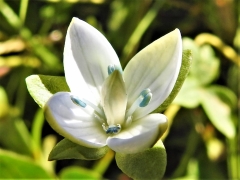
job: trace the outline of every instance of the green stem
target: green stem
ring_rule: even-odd
[[[21,22],[19,18],[16,14],[11,8],[12,7],[9,7],[7,3],[4,2],[4,0],[0,0],[0,10],[1,14],[5,17],[9,24],[16,29],[19,29],[21,26]]]
[[[24,25],[27,12],[27,11],[29,0],[21,0],[20,8],[19,13],[19,17],[21,21],[21,24]]]
[[[238,151],[237,147],[238,141],[237,143],[237,138],[235,137],[232,139],[227,139],[227,149],[228,147],[227,158],[228,170],[229,178],[232,179],[240,179],[239,164],[240,166],[240,157],[238,153],[236,152]]]
[[[96,163],[93,168],[94,171],[97,172],[102,175],[105,173],[108,168],[114,157],[114,153],[115,154],[112,150],[109,149],[109,150],[105,156],[103,158],[96,162]]]
[[[44,122],[44,117],[42,109],[39,108],[37,111],[33,120],[32,129],[32,133],[31,131],[33,140],[35,142],[34,146],[34,150],[37,149],[39,149],[41,146],[42,129]]]
[[[190,133],[187,145],[185,152],[182,157],[179,165],[178,166],[178,167],[174,172],[171,178],[174,178],[179,177],[183,175],[185,171],[189,161],[192,156],[196,150],[196,149],[198,146],[199,140],[200,140],[199,136],[196,132],[194,128],[193,128]]]

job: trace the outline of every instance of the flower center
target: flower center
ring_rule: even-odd
[[[118,66],[114,65],[108,66],[108,71],[109,77],[104,81],[101,92],[101,105],[97,106],[86,99],[82,98],[78,98],[77,96],[71,95],[72,102],[79,106],[84,110],[91,115],[93,111],[95,117],[102,125],[103,130],[109,135],[118,134],[122,128],[130,126],[133,120],[133,115],[135,111],[139,108],[144,107],[148,105],[152,98],[152,94],[150,89],[146,89],[142,90],[140,94],[126,111],[127,102],[128,96],[127,98],[127,93],[125,88],[125,84]]]

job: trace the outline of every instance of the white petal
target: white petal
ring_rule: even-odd
[[[109,125],[123,124],[125,118],[125,114],[127,102],[127,95],[124,82],[123,81],[122,76],[120,72],[116,70],[104,81],[101,94],[102,104],[107,120],[108,125]]]
[[[45,117],[53,129],[61,135],[76,143],[87,147],[94,148],[102,147],[106,145],[106,141],[107,137],[102,127],[100,122],[95,118],[92,111],[87,109],[85,110],[79,106],[73,103],[70,97],[70,93],[59,92],[52,96],[46,104],[44,108]]]
[[[182,60],[182,43],[180,31],[177,29],[155,41],[141,51],[132,58],[126,67],[123,74],[129,99],[128,108],[135,100],[144,89],[149,88],[153,94],[152,99],[148,105],[143,108],[139,108],[134,114],[134,118],[142,117],[156,109],[169,95],[173,88],[179,73],[180,68]]]
[[[131,126],[123,130],[118,134],[108,138],[107,140],[107,144],[110,148],[116,152],[129,154],[134,153],[136,153],[147,149],[151,147],[165,131],[167,128],[167,117],[162,114],[152,114],[145,116],[145,117],[133,122]]]
[[[104,80],[108,75],[108,66],[114,64],[121,67],[119,60],[114,50],[110,44],[104,36],[100,32],[90,25],[83,21],[77,18],[73,18],[68,30],[66,37],[64,51],[64,67],[66,79],[71,91],[76,95],[86,98],[94,103],[98,103],[100,99],[100,92],[101,86]]]

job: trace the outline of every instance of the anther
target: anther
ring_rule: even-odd
[[[150,89],[144,89],[140,94],[139,96],[134,102],[128,110],[126,114],[125,118],[128,119],[128,117],[132,115],[136,110],[137,109],[140,107],[144,107],[148,105],[152,98],[152,94]]]
[[[144,107],[148,105],[152,98],[152,94],[150,89],[146,89],[142,91],[140,95],[144,98],[143,99],[139,105],[139,107]]]
[[[74,103],[79,106],[83,107],[84,108],[87,106],[86,103],[79,99],[78,97],[71,95],[71,97],[70,95],[71,99],[73,102]]]
[[[105,115],[102,109],[100,109],[100,108],[89,101],[85,99],[82,99],[82,100],[77,97],[77,96],[72,95],[70,96],[72,101],[73,101],[73,103],[83,108],[86,108],[87,105],[93,109],[96,113],[93,113],[98,116],[99,116],[99,119],[104,119],[105,117]]]
[[[121,130],[121,125],[120,124],[114,125],[112,125],[106,126],[105,122],[104,124],[103,122],[102,126],[106,133],[107,134],[118,134]]]
[[[108,68],[108,75],[112,74],[115,70],[117,70],[121,73],[122,73],[122,69],[118,66],[114,65],[109,65]]]

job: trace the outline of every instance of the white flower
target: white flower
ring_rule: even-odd
[[[135,153],[151,147],[165,131],[167,127],[167,118],[162,114],[157,113],[149,114],[163,103],[164,100],[168,97],[174,86],[180,70],[182,54],[182,43],[180,33],[178,29],[175,30],[155,41],[145,48],[132,58],[124,70],[122,70],[118,57],[110,44],[102,34],[90,25],[74,17],[68,29],[66,37],[64,53],[64,64],[65,76],[71,92],[60,92],[53,95],[46,104],[44,108],[46,118],[53,129],[63,136],[75,143],[91,148],[99,148],[107,145],[116,152],[127,153]]]

